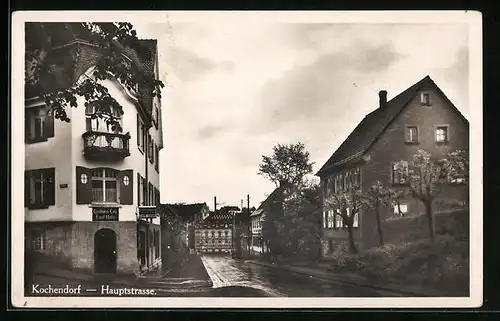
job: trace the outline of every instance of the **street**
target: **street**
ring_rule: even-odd
[[[233,296],[238,296],[238,292],[247,291],[254,288],[256,296],[321,297],[371,297],[398,296],[395,293],[358,286],[347,285],[337,282],[294,273],[271,267],[263,266],[242,260],[234,259],[228,256],[212,256],[204,255],[201,259],[213,283],[214,291],[221,291],[225,288],[233,288]]]
[[[40,288],[47,286],[82,286],[81,296],[102,296],[100,289],[107,286],[114,288],[133,288],[154,290],[154,296],[165,297],[388,297],[401,295],[395,293],[366,287],[346,284],[337,281],[300,274],[269,266],[265,266],[254,262],[237,259],[224,255],[204,255],[200,257],[192,254],[188,264],[169,273],[162,277],[137,279],[117,278],[113,276],[81,275],[74,272],[52,268],[46,268],[44,273],[39,273],[35,276],[33,284],[38,284]],[[32,291],[31,286],[27,286],[27,295],[38,295]]]

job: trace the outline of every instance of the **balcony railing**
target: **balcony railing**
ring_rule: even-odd
[[[130,136],[128,133],[122,134],[89,131],[82,135],[84,146],[83,152],[85,157],[90,160],[114,161],[123,159],[130,155],[129,148],[129,142]]]

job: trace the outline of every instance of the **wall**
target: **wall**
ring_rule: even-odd
[[[383,223],[383,227],[385,234],[385,243],[401,244],[406,242],[410,242],[431,237],[430,236],[428,226],[428,221],[426,215],[418,215],[418,216],[398,218],[387,220]],[[434,214],[436,230],[436,234],[448,234],[460,240],[469,240],[469,210],[453,210],[455,211],[439,212]]]
[[[25,170],[29,170],[55,167],[55,205],[51,206],[47,209],[29,209],[25,208],[25,222],[54,221],[70,221],[72,208],[72,181],[66,178],[74,176],[72,166],[69,160],[71,156],[71,146],[72,142],[71,135],[71,123],[66,123],[54,118],[54,137],[48,138],[48,141],[29,144],[25,144]],[[44,103],[39,100],[32,100],[27,102],[26,107],[28,108]],[[67,113],[68,117],[72,118],[74,109],[68,108]],[[60,184],[68,184],[68,188],[60,188]],[[47,152],[49,151],[58,151],[56,152]]]
[[[25,228],[26,247],[31,248],[33,239],[33,232],[36,230],[43,230],[46,238],[45,246],[42,252],[46,255],[57,258],[60,263],[71,264],[73,253],[71,244],[73,224],[72,222],[33,222],[31,223],[26,223]]]
[[[74,224],[72,241],[73,267],[78,269],[93,270],[94,266],[94,236],[97,231],[103,228],[107,228],[112,230],[116,233],[117,241],[117,273],[131,274],[137,271],[138,267],[137,250],[137,226],[135,222],[76,222]]]

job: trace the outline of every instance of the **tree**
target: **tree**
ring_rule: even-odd
[[[392,196],[391,190],[385,187],[380,181],[377,181],[364,193],[362,201],[363,201],[364,207],[374,212],[375,216],[376,216],[377,228],[379,239],[379,245],[384,245],[384,241],[382,224],[381,219],[381,208],[391,204]]]
[[[433,158],[431,154],[421,149],[412,157],[411,162],[400,161],[396,163],[395,172],[400,178],[402,183],[408,188],[410,195],[419,200],[424,206],[425,210],[425,214],[428,220],[429,233],[432,240],[435,238],[435,226],[433,214],[433,204],[437,197],[442,191],[442,184],[446,182],[446,178],[444,168],[444,161]]]
[[[269,202],[264,220],[262,226],[262,235],[263,241],[268,245],[270,253],[277,254],[282,254],[286,253],[287,243],[290,243],[288,229],[290,224],[284,216],[284,204],[285,194],[290,190],[298,186],[302,183],[306,175],[312,173],[312,167],[314,163],[309,160],[309,152],[306,151],[303,143],[299,142],[294,144],[285,145],[279,144],[273,147],[272,155],[268,156],[262,156],[262,161],[259,167],[258,174],[267,178],[276,185],[276,189]]]
[[[443,160],[443,166],[447,176],[450,182],[459,183],[464,183],[467,188],[467,193],[465,199],[465,203],[468,204],[469,198],[469,153],[465,150],[455,150],[447,154],[447,155]]]
[[[170,253],[173,254],[173,257],[167,256],[170,259],[174,261],[174,263],[183,264],[187,259],[187,251],[186,246],[184,243],[185,234],[186,232],[184,223],[182,217],[178,214],[176,210],[170,207],[167,207],[165,214],[161,216],[161,222],[162,230],[168,231],[168,233],[162,235],[162,244],[165,245]],[[167,267],[167,262],[164,262],[164,266]]]
[[[340,193],[333,193],[325,199],[325,207],[327,210],[331,210],[335,213],[334,217],[338,216],[342,218],[343,223],[347,226],[349,239],[349,248],[352,253],[357,253],[358,251],[355,242],[353,233],[354,221],[356,217],[359,217],[359,213],[363,205],[363,196],[360,190],[357,186],[353,186]]]
[[[124,48],[131,48],[138,56],[139,60],[147,60],[151,58],[151,51],[142,45],[132,24],[126,22],[106,23],[95,23],[85,22],[79,23],[27,22],[25,30],[25,89],[26,93],[40,96],[53,113],[55,118],[66,122],[70,121],[66,111],[66,107],[78,107],[77,97],[84,97],[86,106],[90,104],[94,107],[92,117],[104,119],[115,130],[121,126],[114,116],[115,110],[123,115],[123,108],[109,93],[107,88],[98,83],[112,76],[129,89],[139,88],[139,96],[146,97],[161,97],[161,89],[165,85],[159,80],[155,79],[154,73],[147,73],[140,69],[137,63],[129,63],[122,55]],[[54,48],[76,38],[88,41],[97,48],[100,53],[96,61],[96,67],[91,78],[87,78],[79,82],[75,82],[80,75],[73,75],[79,54],[79,50],[72,52],[56,50]],[[71,85],[62,87],[58,80],[62,77],[66,79],[65,83]]]
[[[299,142],[300,143],[286,145],[280,144],[273,147],[273,152],[271,156],[267,156],[263,155],[261,164],[259,166],[258,174],[267,178],[278,187],[285,185],[289,185],[296,186],[301,183],[305,176],[312,173],[312,167],[314,163],[310,161],[310,154],[306,151],[303,143]]]
[[[318,258],[321,254],[321,216],[322,210],[320,185],[316,182],[308,181],[293,189],[288,192],[284,204],[285,221],[288,223],[288,228],[289,244],[291,252],[297,254],[311,258]]]

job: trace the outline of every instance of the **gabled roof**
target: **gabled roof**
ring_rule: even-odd
[[[220,211],[240,211],[240,208],[236,206],[224,206],[220,208]]]
[[[278,187],[260,204],[260,206],[249,216],[256,216],[261,214],[265,212],[271,205],[276,199],[279,195],[280,191],[284,188]]]
[[[226,212],[216,211],[214,212],[210,212],[209,216],[204,220],[201,223],[202,226],[206,226],[212,224],[228,224],[232,223],[233,219],[233,215]]]
[[[364,117],[363,119],[315,175],[321,176],[325,172],[338,166],[354,162],[360,160],[364,155],[392,122],[409,103],[421,88],[426,87],[433,87],[439,92],[455,111],[462,120],[468,124],[468,122],[464,117],[428,75],[421,80],[402,92],[386,103],[385,107],[378,108]]]

